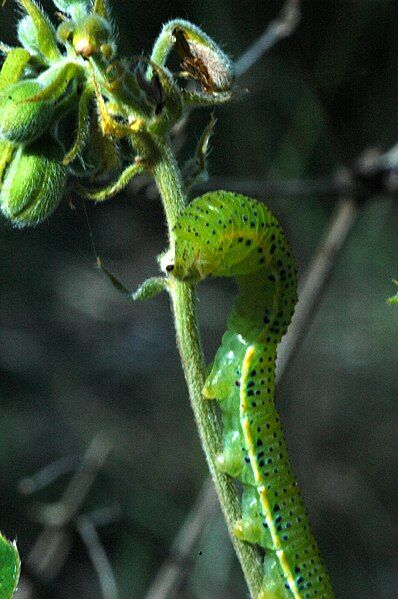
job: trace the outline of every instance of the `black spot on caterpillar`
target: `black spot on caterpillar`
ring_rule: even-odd
[[[175,228],[175,249],[173,277],[190,282],[197,282],[209,276],[235,277],[239,290],[235,304],[227,322],[227,327],[203,391],[204,397],[219,400],[222,414],[223,450],[218,460],[220,469],[242,483],[242,515],[233,532],[241,539],[264,548],[264,579],[259,599],[332,599],[334,595],[314,538],[309,528],[304,506],[290,464],[283,434],[274,402],[276,353],[278,344],[288,328],[297,298],[297,278],[294,260],[277,219],[263,204],[241,195],[220,191],[206,194],[194,200],[178,219]]]

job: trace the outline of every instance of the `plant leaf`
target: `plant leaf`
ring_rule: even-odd
[[[106,276],[111,283],[113,287],[127,299],[131,301],[142,301],[154,297],[165,290],[168,285],[168,280],[164,277],[153,277],[146,280],[134,291],[130,291],[118,278],[105,267],[104,267],[100,258],[98,256],[97,261],[97,266]]]
[[[390,304],[398,304],[398,292],[393,296],[387,299],[387,302]],[[398,280],[394,280],[393,278],[393,283],[398,286]]]
[[[0,90],[18,81],[21,77],[24,71],[26,65],[30,57],[28,51],[22,48],[12,48],[7,55],[0,71]]]
[[[5,537],[0,534],[0,599],[10,599],[13,595],[18,583],[20,572],[20,558],[15,544],[8,541]]]
[[[50,62],[58,60],[63,57],[57,45],[55,30],[48,18],[33,0],[17,0],[20,5],[24,8],[26,12],[31,18],[35,27],[37,35],[37,41],[39,49],[42,55]]]

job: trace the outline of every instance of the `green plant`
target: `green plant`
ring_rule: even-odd
[[[0,534],[0,599],[9,599],[13,595],[18,583],[20,572],[20,561],[17,549],[15,543],[10,543],[5,537]]]
[[[295,301],[295,272],[293,260],[276,219],[256,201],[222,192],[205,195],[186,207],[188,191],[195,181],[206,175],[207,150],[215,119],[206,127],[193,158],[181,170],[175,159],[170,142],[171,129],[191,107],[218,105],[234,97],[233,62],[199,27],[180,19],[166,24],[155,43],[150,59],[140,56],[127,60],[117,58],[115,34],[106,0],[53,2],[62,12],[60,24],[56,30],[37,4],[29,0],[18,0],[26,13],[19,23],[18,36],[23,48],[1,47],[7,56],[0,75],[0,206],[4,215],[17,227],[35,225],[47,218],[58,204],[68,186],[88,200],[103,201],[119,192],[137,175],[145,172],[154,178],[162,198],[169,234],[169,249],[159,258],[163,276],[147,280],[132,297],[141,300],[167,289],[171,299],[179,350],[202,443],[232,538],[252,596],[259,597],[334,597],[313,539],[289,465],[279,422],[273,403],[276,346],[288,326]],[[236,276],[242,289],[209,378],[205,383],[204,366],[196,318],[194,285],[207,275]],[[264,384],[267,390],[267,410],[247,400]],[[223,406],[223,429],[221,434],[216,413],[205,397],[218,397]],[[174,74],[165,64],[174,49],[180,57],[182,71]],[[245,483],[242,506],[231,475]],[[255,544],[265,548],[264,576]],[[267,373],[262,378],[260,362],[268,359]],[[252,428],[254,419],[263,428],[261,435]],[[265,457],[273,472],[264,467]],[[121,285],[108,273],[116,287]],[[111,184],[102,181],[113,176]],[[271,471],[272,482],[265,482]],[[242,347],[234,347],[243,338]]]
[[[389,298],[388,299],[388,303],[393,304],[398,304],[398,291],[395,295]],[[395,279],[394,281],[395,285],[398,285],[398,283]]]

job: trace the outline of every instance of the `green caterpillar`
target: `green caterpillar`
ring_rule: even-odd
[[[209,277],[223,276],[235,278],[239,289],[237,300],[227,323],[227,327],[203,391],[204,398],[218,400],[221,406],[223,449],[218,461],[221,470],[242,482],[242,518],[236,525],[234,533],[241,539],[265,549],[263,585],[258,599],[330,599],[334,597],[331,584],[308,524],[306,513],[290,464],[282,431],[274,401],[277,346],[289,325],[297,298],[297,280],[294,260],[278,221],[268,209],[257,201],[241,195],[220,191],[206,194],[194,200],[178,219],[175,228],[174,258],[167,268],[177,279],[194,283]]]

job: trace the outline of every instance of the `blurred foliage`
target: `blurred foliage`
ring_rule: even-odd
[[[387,299],[390,304],[398,304],[398,291],[395,295]],[[392,281],[398,286],[398,282],[396,280]]]
[[[94,267],[95,255],[82,203],[70,196],[50,221],[31,231],[18,231],[0,223],[0,448],[0,476],[1,530],[18,541],[23,563],[41,529],[39,505],[58,500],[68,475],[31,497],[19,493],[18,481],[62,456],[81,455],[97,431],[107,431],[115,446],[82,511],[119,503],[121,519],[98,530],[118,582],[121,598],[143,597],[207,475],[180,368],[166,296],[132,306],[122,300]],[[391,277],[397,274],[397,240],[398,215],[396,198],[376,196],[366,204],[340,258],[319,311],[281,389],[279,402],[291,455],[338,598],[393,599],[398,585],[396,562],[398,550],[397,510],[398,368],[398,311],[384,301],[391,293]],[[250,92],[219,111],[210,167],[212,174],[266,179],[330,175],[340,165],[349,166],[364,149],[373,145],[385,150],[397,141],[397,104],[398,6],[395,0],[344,0],[325,2],[304,1],[302,21],[294,35],[271,50],[239,83]],[[237,1],[113,2],[123,54],[148,53],[162,23],[173,17],[186,17],[200,25],[236,58],[278,12],[283,2],[253,0],[248,7]],[[157,271],[155,257],[166,245],[160,202],[143,191],[126,191],[115,200],[86,208],[96,249],[105,263],[132,288]],[[218,512],[204,529],[185,591],[178,596],[202,599],[245,597],[247,592]],[[332,211],[334,200],[321,196],[263,198],[283,222],[303,274]],[[75,535],[70,557],[56,580],[37,584],[35,597],[67,599],[74,597],[98,598],[98,581],[82,541]],[[199,311],[208,360],[218,345],[235,291],[230,284],[218,281],[200,288]],[[1,11],[0,37],[12,44],[15,27],[15,5],[9,1]],[[192,149],[209,115],[205,110],[191,117],[183,157]],[[42,2],[53,14],[51,2]]]

